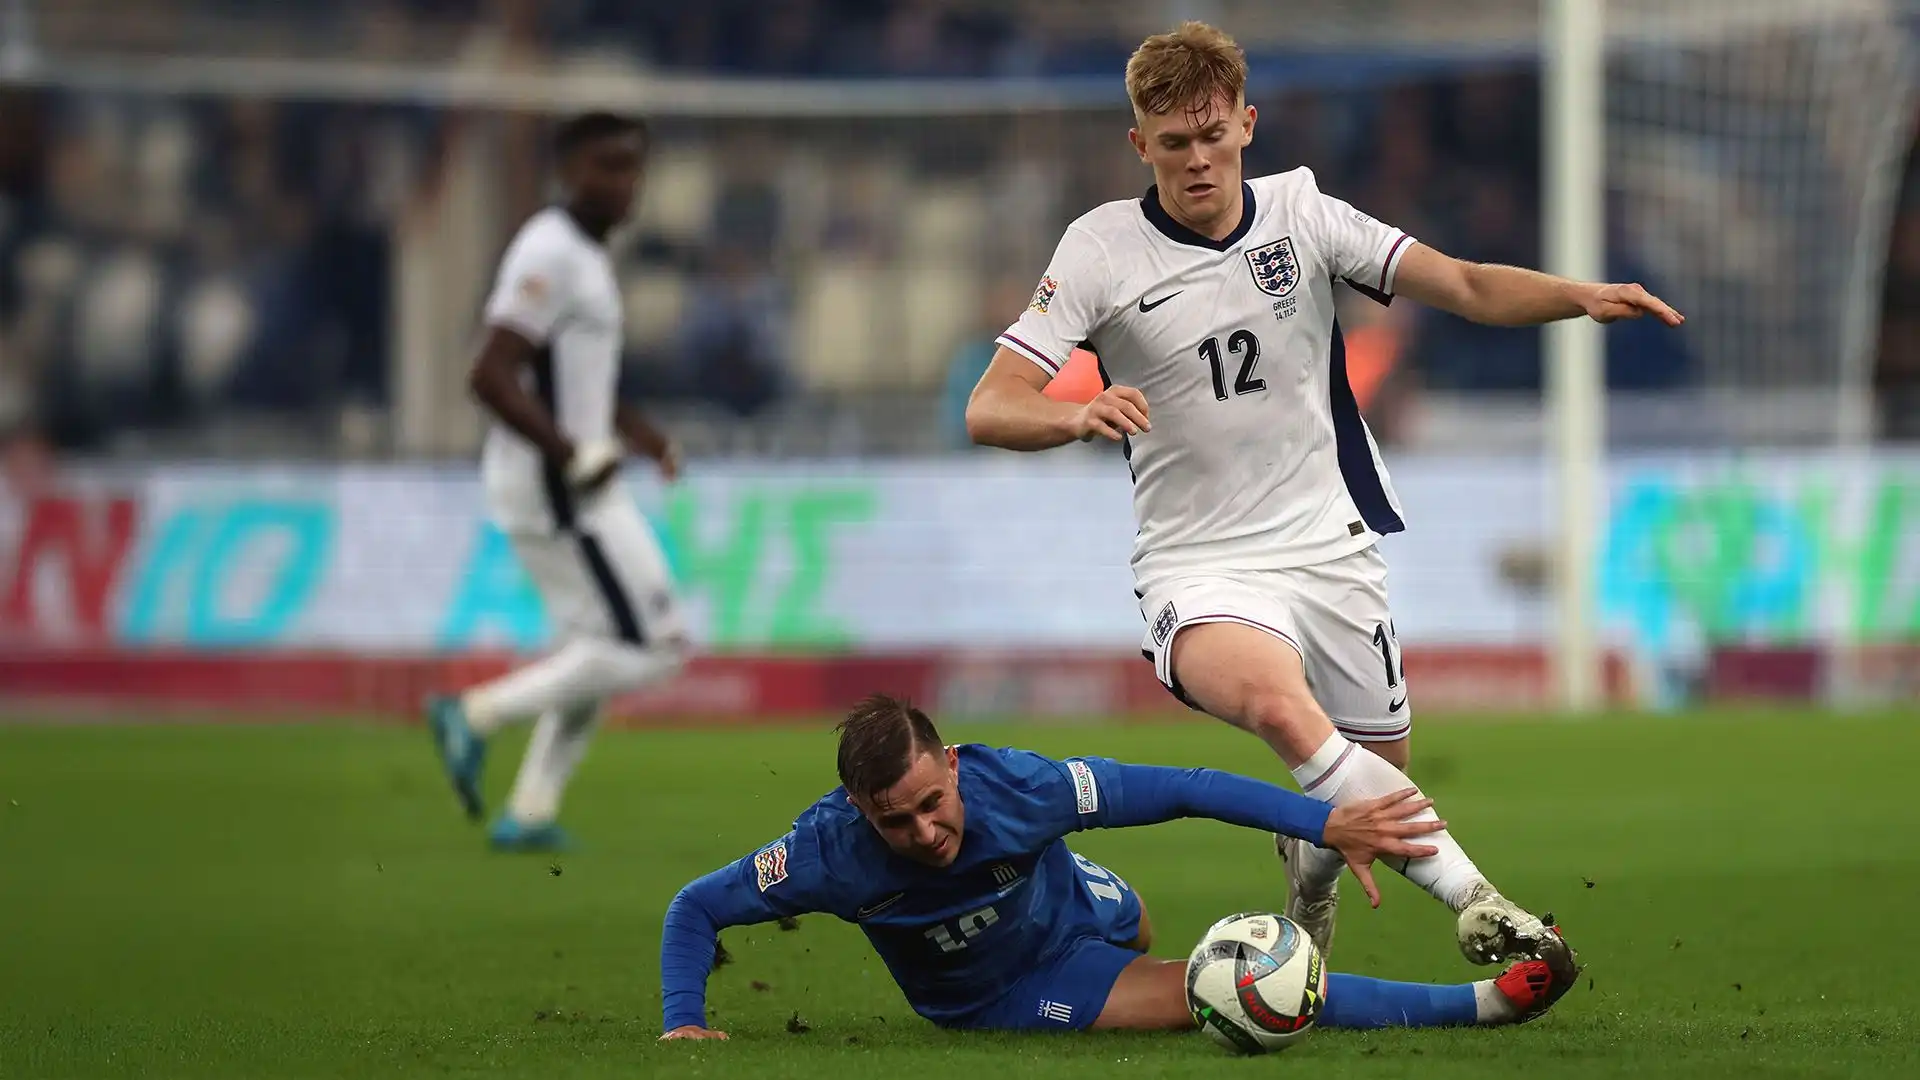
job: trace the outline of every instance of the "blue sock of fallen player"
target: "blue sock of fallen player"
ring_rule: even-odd
[[[1331,972],[1324,1006],[1318,1021],[1320,1027],[1341,1028],[1424,1027],[1473,1025],[1477,1019],[1476,993],[1472,984],[1445,985],[1397,982]]]

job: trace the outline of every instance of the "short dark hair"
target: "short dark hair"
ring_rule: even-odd
[[[639,135],[643,154],[650,144],[649,129],[644,119],[602,111],[594,111],[574,116],[562,122],[556,130],[553,143],[557,160],[564,161],[576,150],[596,140],[616,136]]]
[[[938,752],[944,745],[930,717],[907,701],[878,692],[856,704],[838,726],[838,771],[841,782],[849,794],[869,799],[893,786],[906,774],[913,761],[923,752]]]

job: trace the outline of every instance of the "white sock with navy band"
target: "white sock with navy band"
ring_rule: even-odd
[[[483,737],[510,723],[553,713],[568,712],[656,682],[677,672],[684,662],[681,650],[675,647],[644,648],[608,639],[583,638],[570,641],[551,655],[465,692],[461,703],[471,728]]]
[[[1304,795],[1340,806],[1365,801],[1416,785],[1394,765],[1334,732],[1306,762],[1291,771]],[[1412,842],[1437,847],[1437,855],[1411,861],[1381,860],[1457,912],[1470,900],[1475,888],[1487,881],[1447,830],[1414,838]],[[1433,820],[1439,816],[1430,808],[1415,816],[1415,820]]]

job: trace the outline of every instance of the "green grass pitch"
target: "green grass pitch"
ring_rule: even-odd
[[[583,850],[560,859],[493,856],[456,812],[422,731],[359,727],[0,727],[0,1078],[591,1077],[1095,1077],[1127,1076],[1494,1077],[1920,1077],[1920,950],[1908,918],[1920,890],[1920,817],[1911,785],[1920,757],[1917,717],[1766,713],[1658,719],[1423,725],[1414,769],[1479,863],[1513,897],[1559,916],[1592,976],[1539,1024],[1507,1030],[1317,1034],[1280,1058],[1233,1060],[1198,1035],[984,1037],[940,1032],[912,1015],[856,930],[823,917],[726,933],[734,959],[710,984],[714,1023],[734,1035],[729,1044],[658,1044],[657,946],[663,908],[681,883],[782,833],[794,814],[833,783],[828,729],[607,734],[588,759],[567,808]],[[1074,847],[1122,873],[1146,898],[1165,955],[1179,955],[1216,916],[1280,904],[1283,886],[1268,837],[1214,823],[1182,823],[1075,837]],[[1350,886],[1333,967],[1391,978],[1455,981],[1482,974],[1456,955],[1448,914],[1402,881],[1383,879],[1385,906],[1373,912]],[[1281,768],[1247,737],[1201,721],[1144,727],[962,726],[947,736],[1159,763],[1221,766],[1279,779]],[[519,747],[496,745],[489,787],[502,797]]]

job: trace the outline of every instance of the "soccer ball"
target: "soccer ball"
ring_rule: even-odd
[[[1321,954],[1301,926],[1279,914],[1243,913],[1226,917],[1210,927],[1191,954],[1187,966],[1187,1001],[1194,1020],[1208,1036],[1234,1052],[1255,1054],[1281,1050],[1299,1041],[1312,1029],[1324,1004],[1327,976]]]

